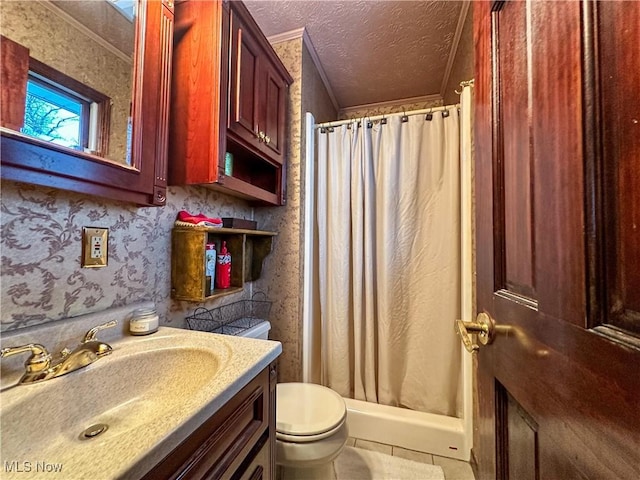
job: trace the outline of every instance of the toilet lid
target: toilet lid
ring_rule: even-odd
[[[335,428],[343,422],[346,415],[346,407],[344,401],[340,395],[328,388],[320,385],[307,383],[284,383],[277,384],[276,397],[276,429],[278,433],[297,436],[319,435]]]

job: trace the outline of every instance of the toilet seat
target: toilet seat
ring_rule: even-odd
[[[342,427],[346,420],[346,406],[341,396],[329,388],[320,385],[307,383],[283,383],[277,385],[276,394],[277,398],[276,405],[276,438],[285,442],[304,443],[318,441],[332,436]]]
[[[346,444],[348,436],[348,422],[344,422],[340,428],[331,436],[314,442],[307,443],[293,442],[289,442],[276,439],[276,463],[282,466],[300,468],[317,467],[332,462],[340,453]],[[304,476],[293,478],[306,478]]]

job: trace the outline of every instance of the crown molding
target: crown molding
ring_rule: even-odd
[[[392,107],[418,103],[425,103],[435,101],[443,102],[443,97],[439,94],[432,94],[430,95],[412,97],[388,101],[366,104],[352,106],[341,109],[340,114],[342,116],[361,110],[367,110],[386,107]]]
[[[271,44],[275,44],[302,38],[305,30],[305,26],[300,28],[278,34],[267,37],[267,39]]]
[[[340,107],[335,96],[328,78],[320,60],[317,52],[305,27],[304,27],[268,37],[267,39],[271,44],[275,44],[302,38],[303,44],[307,49],[318,72],[336,112],[340,112]]]
[[[68,24],[119,58],[131,65],[133,65],[133,60],[131,56],[123,52],[101,37],[74,18],[48,1],[38,0],[38,3]]]
[[[463,2],[459,17],[450,52],[448,60],[443,77],[443,79],[440,90],[440,95],[443,99],[446,93],[446,89],[449,82],[451,73],[458,49],[462,33],[470,7],[471,1],[468,0]]]

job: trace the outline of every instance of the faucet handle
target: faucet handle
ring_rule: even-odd
[[[41,372],[49,368],[51,359],[51,356],[48,352],[45,347],[39,344],[28,344],[23,346],[3,348],[0,352],[0,357],[3,358],[18,354],[30,352],[32,354],[25,363],[27,373]]]
[[[85,343],[96,340],[96,336],[99,331],[116,326],[119,322],[117,320],[114,320],[98,325],[90,329],[85,335],[82,343]]]

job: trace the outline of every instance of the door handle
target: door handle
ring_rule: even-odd
[[[456,332],[460,337],[463,344],[466,350],[471,353],[479,349],[479,345],[473,343],[471,335],[476,334],[479,342],[484,345],[492,344],[495,336],[495,322],[487,313],[483,312],[477,315],[476,322],[465,322],[461,320],[456,320],[455,325]]]

